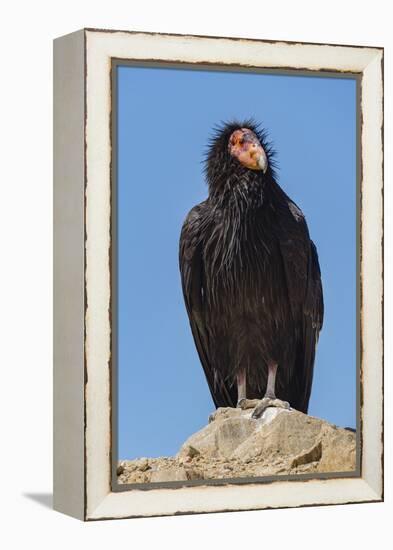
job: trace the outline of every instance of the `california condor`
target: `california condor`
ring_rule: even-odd
[[[190,211],[182,227],[179,254],[183,294],[194,340],[207,380],[216,407],[231,407],[254,408],[253,417],[258,418],[268,406],[294,408],[307,414],[312,382],[316,346],[323,321],[323,299],[321,277],[316,247],[310,238],[305,218],[301,210],[285,193],[276,181],[274,154],[263,130],[250,119],[244,122],[229,122],[217,128],[209,144],[205,170],[209,197]]]

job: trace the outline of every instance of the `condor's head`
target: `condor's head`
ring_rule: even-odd
[[[260,141],[254,131],[246,127],[235,129],[230,136],[228,143],[228,148],[229,154],[245,167],[251,170],[261,170],[266,173],[268,163],[266,153]]]
[[[249,182],[258,182],[262,184],[273,175],[273,165],[272,158],[274,154],[266,138],[266,134],[252,119],[242,122],[229,122],[215,128],[213,136],[210,141],[206,158],[206,166],[205,171],[210,194],[215,194],[230,190],[241,182],[243,185]]]

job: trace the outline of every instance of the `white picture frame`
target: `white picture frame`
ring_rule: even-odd
[[[383,497],[383,176],[383,48],[280,42],[256,40],[85,29],[54,40],[54,214],[55,218],[54,245],[55,304],[54,321],[54,509],[83,520],[90,520],[179,514],[381,501]],[[111,275],[112,247],[111,218],[112,101],[111,90],[112,65],[114,60],[133,60],[137,62],[211,65],[248,70],[288,71],[316,73],[352,73],[358,77],[360,86],[359,185],[360,308],[359,313],[360,343],[360,468],[357,475],[301,480],[297,478],[264,482],[205,484],[113,491],[112,434]]]

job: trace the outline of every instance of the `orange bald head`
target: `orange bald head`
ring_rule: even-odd
[[[244,166],[252,170],[261,170],[265,173],[267,169],[267,156],[262,146],[254,132],[247,128],[241,128],[236,130],[231,134],[228,145],[229,153],[235,158]]]

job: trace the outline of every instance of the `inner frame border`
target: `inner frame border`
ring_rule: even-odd
[[[111,437],[109,458],[111,477],[111,491],[116,492],[139,490],[147,491],[163,488],[175,489],[184,487],[259,484],[267,484],[279,481],[287,481],[298,482],[316,479],[360,478],[362,474],[362,398],[363,388],[362,365],[362,316],[361,227],[362,198],[361,193],[362,167],[362,147],[361,143],[362,127],[361,94],[362,72],[283,68],[265,68],[258,66],[205,62],[199,63],[184,62],[180,61],[122,58],[111,57],[110,78],[111,87],[110,94],[111,105],[110,114],[110,136],[111,144],[110,186],[111,190],[110,205],[110,321],[111,328],[110,345],[110,411]],[[162,68],[186,70],[266,74],[277,75],[351,79],[356,80],[356,469],[351,472],[334,472],[310,474],[280,475],[256,477],[232,478],[145,483],[119,484],[117,480],[118,446],[118,387],[119,379],[118,356],[118,290],[117,285],[118,263],[118,226],[117,222],[118,180],[118,153],[117,140],[118,118],[118,68],[121,66],[148,68]]]

